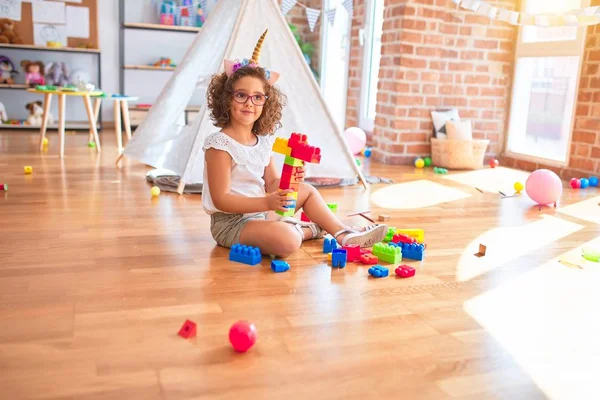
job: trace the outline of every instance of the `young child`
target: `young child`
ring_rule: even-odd
[[[275,131],[281,127],[282,110],[287,99],[274,84],[280,74],[259,66],[258,61],[261,47],[267,32],[266,30],[257,43],[251,59],[240,62],[225,60],[225,71],[212,77],[207,94],[207,103],[212,120],[221,130],[206,137],[203,147],[205,154],[205,162],[203,194],[203,206],[206,212],[211,215],[211,234],[220,246],[229,247],[237,243],[259,247],[262,253],[285,257],[299,249],[303,241],[323,237],[326,232],[332,234],[341,245],[358,244],[362,247],[368,247],[384,239],[388,229],[386,225],[376,224],[361,228],[351,228],[342,223],[332,212],[315,188],[303,182],[304,170],[298,175],[300,182],[296,204],[296,211],[302,208],[312,222],[302,222],[290,217],[281,217],[271,211],[287,211],[284,207],[290,203],[286,195],[292,190],[282,191],[278,190],[280,178],[272,156],[272,149]]]

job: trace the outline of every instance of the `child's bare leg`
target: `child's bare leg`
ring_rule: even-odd
[[[301,183],[298,192],[298,196],[296,204],[296,211],[302,208],[306,215],[315,223],[329,233],[333,234],[348,227],[340,221],[330,209],[316,188],[309,184],[305,183]],[[304,228],[306,230],[310,233],[310,229]]]
[[[272,254],[281,257],[286,257],[300,248],[302,241],[298,231],[292,225],[282,222],[276,221],[250,220],[244,226],[240,235],[240,243],[246,245],[259,247],[262,254]]]

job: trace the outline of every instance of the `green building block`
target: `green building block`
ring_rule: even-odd
[[[285,158],[284,163],[293,167],[300,167],[304,165],[304,161],[286,155]]]
[[[338,204],[336,203],[327,203],[327,205],[329,208],[334,214],[337,213],[338,208]]]
[[[402,255],[400,247],[391,246],[380,242],[373,245],[373,253],[379,260],[384,261],[391,264],[396,264],[402,262]]]
[[[392,241],[393,236],[396,234],[396,228],[394,227],[389,227],[388,231],[385,238],[384,237],[383,241],[388,242]]]

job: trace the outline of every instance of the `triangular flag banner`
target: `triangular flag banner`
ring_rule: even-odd
[[[317,19],[318,19],[321,12],[320,10],[307,7],[305,9],[309,26],[310,31],[313,32]]]
[[[354,15],[353,14],[353,0],[344,0],[343,5],[344,7],[347,11],[350,16]]]
[[[296,5],[297,1],[298,0],[283,0],[281,7],[281,8],[283,15],[285,15]]]
[[[329,10],[326,11],[326,16],[330,24],[333,26],[335,22],[336,12],[336,8]]]

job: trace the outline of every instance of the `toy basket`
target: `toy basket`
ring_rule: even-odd
[[[467,141],[457,140],[431,138],[431,142],[432,164],[435,166],[450,169],[482,169],[486,150],[490,141],[484,139]]]

